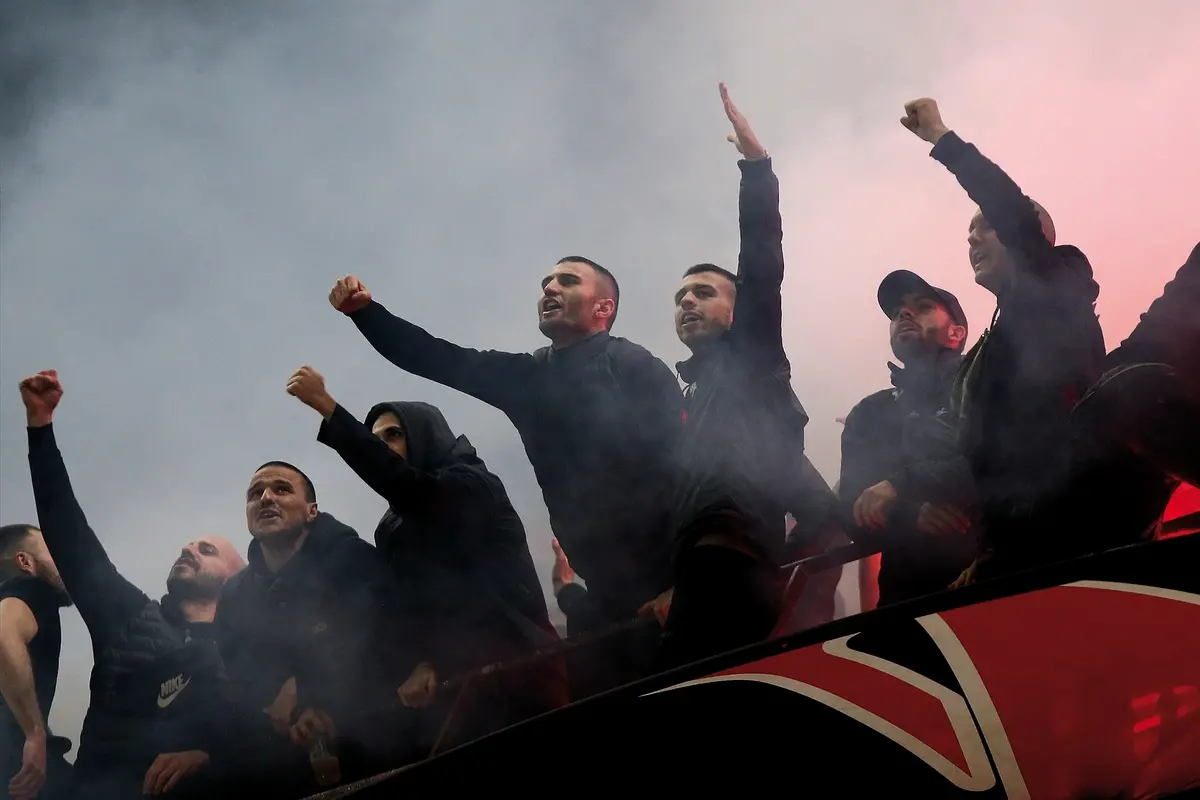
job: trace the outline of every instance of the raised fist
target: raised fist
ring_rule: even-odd
[[[355,275],[347,275],[336,282],[329,295],[329,302],[337,310],[348,315],[365,308],[372,300],[371,293]]]
[[[31,427],[44,427],[52,422],[53,412],[61,400],[63,393],[63,389],[55,370],[44,370],[22,380],[19,385],[21,396],[27,412],[27,424]]]
[[[942,120],[936,101],[929,98],[922,98],[906,103],[904,107],[906,116],[901,118],[901,124],[920,138],[935,146],[942,136],[949,132]]]
[[[719,83],[719,89],[721,98],[728,118],[734,129],[734,133],[727,136],[727,140],[731,142],[746,159],[757,159],[766,157],[767,153],[756,137],[748,122],[731,100],[727,88],[724,83]]]
[[[326,390],[323,377],[309,366],[305,365],[296,370],[289,379],[287,386],[287,392],[318,412],[325,418],[329,418],[335,409],[337,404]]]

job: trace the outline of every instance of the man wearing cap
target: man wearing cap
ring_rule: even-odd
[[[903,366],[888,362],[893,388],[873,393],[858,403],[846,418],[843,434],[839,499],[853,520],[857,539],[872,538],[882,544],[878,604],[888,604],[946,589],[973,560],[978,544],[971,518],[974,502],[969,466],[957,450],[954,432],[948,418],[952,384],[963,358],[962,353],[967,334],[967,320],[957,299],[949,292],[933,286],[911,271],[897,270],[884,277],[878,290],[878,302],[890,321],[890,348]]]

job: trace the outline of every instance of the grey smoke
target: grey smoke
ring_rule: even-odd
[[[735,264],[737,173],[715,87],[723,79],[774,155],[782,178],[789,261],[787,341],[797,390],[810,412],[810,454],[831,483],[836,478],[839,428],[832,420],[886,380],[886,330],[874,301],[875,281],[895,266],[912,267],[959,293],[978,333],[990,312],[989,297],[969,284],[962,244],[971,205],[897,122],[903,100],[928,92],[943,100],[945,114],[1050,205],[1065,240],[1081,240],[1106,288],[1101,307],[1112,343],[1127,330],[1194,242],[1195,201],[1180,200],[1199,175],[1189,142],[1200,140],[1195,115],[1169,102],[1200,70],[1182,31],[1198,29],[1195,4],[985,2],[954,8],[929,0],[834,5],[687,1],[617,4],[534,2],[59,2],[14,1],[0,10],[0,511],[5,522],[34,519],[16,381],[36,369],[57,367],[67,388],[56,428],[78,495],[116,564],[131,581],[156,596],[182,543],[209,531],[246,543],[240,496],[252,468],[270,457],[294,461],[314,478],[325,508],[369,537],[384,505],[315,439],[317,415],[283,392],[287,375],[305,362],[322,372],[333,395],[360,417],[375,401],[405,397],[437,403],[503,479],[525,521],[544,578],[551,560],[545,511],[518,438],[498,411],[392,369],[324,299],[335,277],[353,271],[394,311],[466,346],[520,350],[541,346],[532,311],[539,277],[563,254],[583,253],[616,271],[624,302],[616,331],[672,362],[684,355],[672,332],[670,298],[683,267],[699,261]],[[87,697],[88,641],[75,613],[68,612],[55,730],[76,740]],[[1125,196],[1106,199],[1080,180],[1096,168],[1125,180]],[[1153,149],[1134,141],[1147,118],[1160,128]],[[1117,237],[1108,203],[1130,213]],[[1080,128],[1105,133],[1078,142]]]

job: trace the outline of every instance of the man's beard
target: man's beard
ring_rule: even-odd
[[[179,600],[214,600],[218,598],[224,581],[210,574],[202,572],[197,572],[190,576],[177,576],[173,574],[168,577],[167,585],[168,594]]]
[[[40,565],[35,565],[35,576],[51,587],[55,592],[58,602],[59,607],[72,607],[73,601],[68,593],[60,575],[51,573]]]

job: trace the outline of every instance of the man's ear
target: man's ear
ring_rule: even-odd
[[[951,325],[947,332],[949,341],[950,349],[958,349],[964,342],[967,332],[965,327],[961,325]]]
[[[15,554],[14,560],[17,566],[20,571],[31,575],[36,574],[36,567],[32,557],[28,552],[20,551]]]
[[[604,298],[597,301],[594,314],[604,319],[611,319],[615,310],[615,301],[611,298]]]
[[[306,521],[311,522],[317,518],[319,511],[317,503],[310,503],[308,506],[308,511]]]

